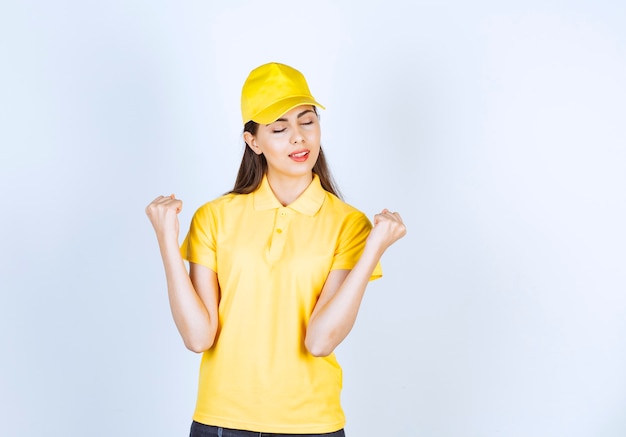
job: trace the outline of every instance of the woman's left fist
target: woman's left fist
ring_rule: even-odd
[[[368,242],[372,242],[381,246],[383,250],[387,248],[406,234],[406,228],[400,215],[398,212],[392,212],[387,209],[383,209],[380,213],[374,216],[374,226],[368,237]]]

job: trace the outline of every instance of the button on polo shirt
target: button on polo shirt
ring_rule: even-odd
[[[304,339],[309,318],[330,270],[353,268],[362,253],[371,224],[365,215],[322,188],[318,176],[314,175],[312,182],[302,195],[288,206],[284,206],[276,199],[265,177],[256,192],[249,194],[228,194],[204,205],[196,211],[181,250],[183,257],[191,262],[203,265],[216,272],[220,286],[219,327],[215,345],[202,356],[197,404],[193,420],[217,426],[278,433],[322,433],[334,431],[344,426],[345,418],[339,402],[341,387],[341,370],[333,354],[327,357],[313,357],[304,347]],[[379,264],[371,279],[382,276]]]

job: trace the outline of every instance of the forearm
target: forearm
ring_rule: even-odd
[[[173,239],[159,239],[159,245],[166,275],[169,301],[174,321],[186,347],[195,352],[203,352],[212,346],[217,328],[217,316],[216,311],[209,311],[195,289],[180,253],[177,242]]]
[[[382,250],[378,249],[371,245],[366,245],[364,251],[356,265],[347,275],[334,295],[320,308],[314,311],[308,324],[305,341],[306,348],[315,356],[328,356],[345,338],[351,330],[356,320],[359,308],[367,286],[373,272],[382,255]]]

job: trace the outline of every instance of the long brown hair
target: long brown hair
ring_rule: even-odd
[[[256,190],[260,185],[264,175],[267,170],[267,161],[263,154],[256,155],[246,144],[244,152],[235,183],[234,188],[228,193],[243,194],[248,194]],[[318,175],[322,186],[325,190],[342,199],[341,194],[331,174],[322,148],[320,146],[319,156],[312,170],[316,174]],[[253,121],[248,121],[244,126],[244,132],[248,132],[253,135],[257,133],[259,124]]]

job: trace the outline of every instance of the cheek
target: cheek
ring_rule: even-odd
[[[279,148],[275,142],[269,139],[264,139],[263,141],[256,143],[258,144],[261,151],[266,155],[272,155],[276,154],[279,149]]]
[[[311,151],[311,155],[314,159],[313,162],[316,163],[319,157],[320,153],[320,149],[319,147],[314,150]]]
[[[321,132],[318,128],[307,133],[310,141],[315,141],[319,143],[321,134]]]

